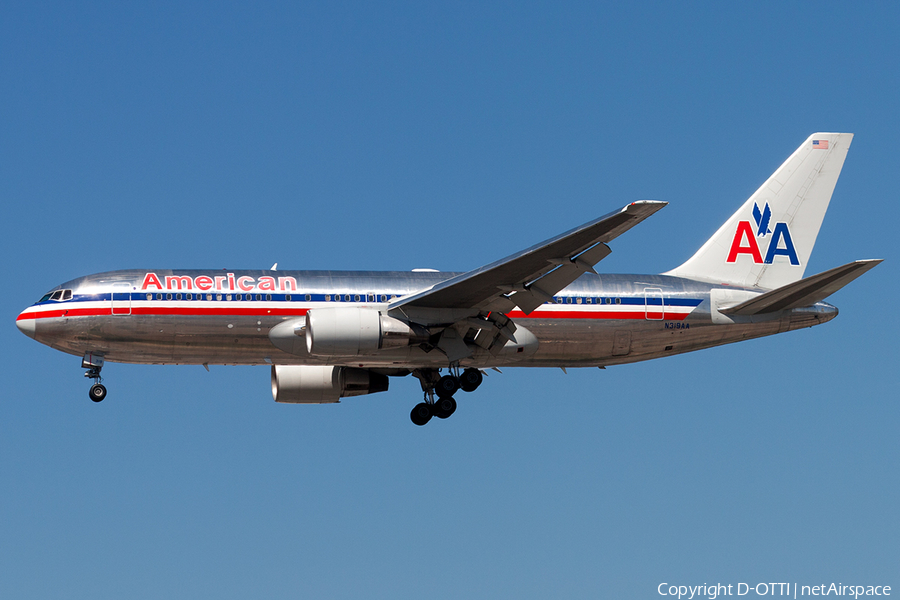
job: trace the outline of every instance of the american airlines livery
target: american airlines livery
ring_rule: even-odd
[[[275,402],[309,404],[339,402],[340,398],[386,391],[390,377],[413,375],[420,381],[425,398],[410,412],[413,423],[424,426],[433,416],[443,419],[455,412],[457,391],[473,392],[482,382],[483,370],[502,367],[599,367],[647,360],[812,326],[832,320],[839,311],[823,300],[882,261],[860,260],[804,278],[805,270],[853,136],[846,133],[817,133],[808,138],[686,263],[661,275],[599,275],[593,267],[611,252],[608,243],[667,205],[663,201],[638,201],[506,258],[466,273],[445,273],[428,270],[396,272],[239,270],[122,270],[81,277],[56,287],[18,315],[17,326],[24,334],[55,349],[81,357],[86,376],[94,381],[88,396],[97,403],[107,396],[100,375],[104,363],[270,365],[272,390]]]

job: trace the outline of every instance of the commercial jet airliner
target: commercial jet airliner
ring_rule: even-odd
[[[423,425],[433,417],[448,418],[456,409],[455,393],[475,391],[487,369],[503,367],[603,367],[652,359],[812,326],[831,320],[839,311],[823,300],[882,261],[860,260],[804,278],[805,269],[853,136],[847,133],[817,133],[810,136],[686,263],[660,275],[599,275],[593,267],[611,252],[608,243],[667,205],[663,201],[639,201],[491,264],[462,274],[419,270],[413,272],[233,270],[122,270],[81,277],[54,288],[17,317],[17,327],[29,337],[58,350],[81,357],[86,376],[94,381],[88,396],[97,403],[107,396],[100,375],[104,363],[270,365],[272,392],[276,403],[335,403],[341,398],[387,391],[390,377],[413,375],[420,381],[424,399],[411,410],[412,423]]]

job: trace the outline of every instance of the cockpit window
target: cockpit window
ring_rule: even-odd
[[[65,290],[56,290],[52,292],[46,294],[37,302],[40,303],[51,301],[67,301],[73,299],[73,292],[70,288]]]

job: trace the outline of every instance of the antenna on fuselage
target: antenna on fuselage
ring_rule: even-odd
[[[278,263],[276,263],[278,262],[274,263],[270,269],[272,271],[277,271],[277,267]]]

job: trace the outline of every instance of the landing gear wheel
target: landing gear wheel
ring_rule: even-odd
[[[439,398],[434,405],[434,416],[435,416],[441,419],[446,419],[454,413],[457,407],[457,404],[454,398],[450,397],[443,398]]]
[[[431,419],[433,414],[432,405],[423,402],[416,405],[412,410],[410,414],[410,418],[415,425],[422,426],[426,424]]]
[[[441,377],[435,386],[434,390],[439,398],[451,398],[455,392],[459,389],[460,385],[459,381],[457,378],[450,375],[446,375]]]
[[[464,370],[460,377],[460,386],[463,391],[467,392],[471,392],[478,388],[482,382],[483,376],[480,370],[471,368],[469,368]]]
[[[100,402],[107,396],[107,391],[105,387],[101,384],[97,383],[92,386],[89,391],[89,396],[92,401],[96,402]]]

